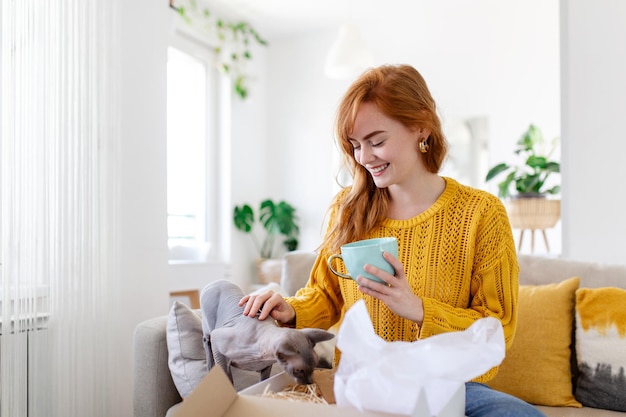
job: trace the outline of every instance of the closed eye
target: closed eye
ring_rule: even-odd
[[[374,148],[382,146],[385,142],[383,139],[382,141],[374,142],[369,141],[369,145]],[[361,144],[358,142],[354,141],[353,143],[352,141],[353,150],[358,150],[361,148]]]

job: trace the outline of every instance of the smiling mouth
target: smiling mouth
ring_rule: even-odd
[[[390,164],[386,164],[373,168],[371,168],[370,171],[373,174],[377,174],[385,170],[389,165]]]

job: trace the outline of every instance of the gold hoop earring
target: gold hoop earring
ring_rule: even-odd
[[[424,154],[428,152],[429,148],[429,146],[427,142],[427,140],[424,140],[419,142],[419,151]]]

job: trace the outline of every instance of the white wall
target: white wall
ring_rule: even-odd
[[[259,202],[270,196],[272,185],[269,179],[269,169],[270,155],[273,151],[272,146],[267,141],[268,108],[266,76],[265,72],[267,51],[256,45],[253,49],[254,58],[249,67],[251,76],[250,85],[250,95],[244,100],[232,96],[231,135],[231,195],[229,207],[224,220],[230,227],[232,238],[230,245],[230,278],[244,287],[256,278],[256,261],[258,255],[249,235],[241,233],[232,227],[232,208],[247,202],[253,206],[257,215]]]
[[[335,29],[324,32],[272,40],[269,48],[267,80],[269,87],[268,137],[271,161],[268,165],[272,192],[275,198],[285,199],[295,206],[299,215],[301,227],[300,249],[313,250],[319,245],[323,233],[322,226],[327,206],[336,190],[334,177],[337,165],[333,137],[333,121],[336,105],[349,82],[329,80],[324,75],[324,57],[335,35]]]
[[[387,63],[407,63],[416,67],[425,78],[438,105],[443,119],[462,117],[487,116],[489,120],[489,160],[483,171],[497,162],[512,161],[514,144],[530,123],[540,126],[548,139],[560,135],[559,39],[559,0],[506,1],[492,0],[461,1],[453,0],[411,2],[391,0],[388,9],[378,11],[375,19],[354,19],[373,54],[376,65]],[[270,147],[270,192],[292,201],[300,212],[303,226],[302,249],[314,249],[319,243],[325,211],[335,192],[332,131],[335,108],[350,80],[338,81],[327,79],[323,74],[324,60],[338,29],[334,27],[312,33],[270,40],[268,51],[268,139]],[[552,253],[560,253],[560,223],[556,228],[548,231]],[[537,253],[546,253],[539,236],[535,245]],[[482,186],[496,193],[496,183]],[[529,239],[525,238],[524,252],[529,250]]]
[[[111,321],[114,325],[117,350],[114,354],[116,366],[112,370],[118,383],[112,388],[115,401],[113,415],[132,416],[132,338],[135,327],[141,321],[169,313],[169,290],[181,289],[180,284],[172,284],[172,269],[168,264],[167,232],[166,137],[166,67],[168,39],[174,13],[169,7],[168,1],[139,0],[127,3],[119,16],[120,44],[120,128],[121,142],[119,168],[120,179],[118,200],[120,222],[118,230],[120,245],[118,255],[120,259],[119,276],[121,289],[116,304],[111,306]],[[232,107],[224,110],[230,122],[225,128],[225,134],[232,134],[232,139],[222,152],[226,158],[233,158],[225,163],[228,170],[219,178],[232,184],[231,192],[225,194],[223,224],[230,229],[232,223],[230,212],[233,204],[265,197],[267,193],[266,120],[265,84],[259,81],[263,79],[264,57],[265,51],[259,51],[254,64],[260,67],[258,79],[254,80],[250,98],[243,102],[232,96]],[[253,265],[254,253],[247,237],[234,232],[232,240],[226,239],[223,253],[232,263],[231,273],[233,280],[246,284],[254,273]],[[197,279],[196,266],[186,266],[180,273],[183,281]],[[206,282],[217,278],[207,275]],[[225,95],[232,94],[229,87]]]
[[[490,116],[492,162],[506,158],[519,134],[531,120],[544,128],[548,136],[559,134],[558,35],[558,6],[555,0],[540,0],[508,2],[493,1],[453,2],[456,8],[446,12],[451,0],[446,0],[427,7],[420,2],[398,20],[382,14],[377,22],[365,22],[361,28],[379,63],[389,61],[410,62],[423,72],[445,115],[472,115],[483,112]],[[271,41],[270,47],[255,54],[254,68],[258,78],[253,83],[250,99],[243,102],[234,97],[231,118],[232,136],[230,170],[223,175],[231,178],[232,190],[225,207],[244,202],[256,203],[265,197],[284,198],[294,203],[301,213],[303,228],[302,249],[314,249],[319,242],[322,219],[335,189],[332,135],[332,120],[338,99],[348,82],[326,80],[322,74],[325,52],[335,36],[336,27],[325,31]],[[121,141],[120,246],[122,291],[116,306],[112,306],[111,317],[118,325],[119,354],[117,358],[116,415],[132,415],[131,362],[132,330],[139,321],[168,312],[166,224],[165,60],[170,11],[166,2],[142,0],[128,3],[120,15],[121,50]],[[625,263],[621,251],[626,225],[620,211],[619,185],[626,169],[620,159],[626,146],[619,122],[626,88],[622,74],[626,73],[625,58],[615,53],[626,34],[620,23],[626,21],[626,4],[618,0],[563,1],[562,16],[567,24],[562,34],[569,36],[564,56],[563,127],[564,147],[564,250],[569,257]],[[234,232],[226,251],[232,262],[232,279],[243,281],[253,278],[254,253],[247,236]],[[223,221],[232,224],[229,215]]]
[[[626,169],[623,158],[626,153],[626,137],[623,127],[626,91],[626,56],[623,51],[626,38],[626,2],[619,0],[563,0],[561,6],[563,49],[563,161],[564,181],[563,204],[563,247],[565,256],[577,259],[626,264],[626,247],[623,240],[626,235],[626,219],[623,214],[624,197],[622,192]]]
[[[111,321],[117,331],[115,343],[118,349],[114,357],[115,368],[111,371],[116,374],[112,406],[116,408],[111,415],[132,416],[132,336],[136,324],[143,320],[167,313],[169,301],[167,283],[166,176],[166,48],[169,11],[167,1],[140,0],[125,3],[123,11],[119,16],[120,44],[120,122],[119,201],[120,224],[117,231],[120,244],[118,255],[120,259],[119,276],[121,290],[117,297],[117,304],[111,306]]]

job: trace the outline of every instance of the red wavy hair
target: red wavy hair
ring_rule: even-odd
[[[408,65],[384,65],[366,71],[352,84],[344,95],[338,106],[335,123],[335,136],[344,161],[353,179],[352,185],[343,192],[329,209],[336,212],[334,224],[329,224],[325,238],[320,247],[334,252],[338,251],[343,244],[362,239],[386,217],[389,198],[388,189],[377,188],[369,172],[355,160],[353,146],[348,139],[354,128],[355,120],[360,107],[364,103],[373,103],[379,111],[410,129],[428,128],[431,133],[427,139],[428,151],[423,154],[416,150],[423,159],[428,172],[438,173],[447,153],[448,145],[442,130],[435,103],[424,79],[416,69]]]

